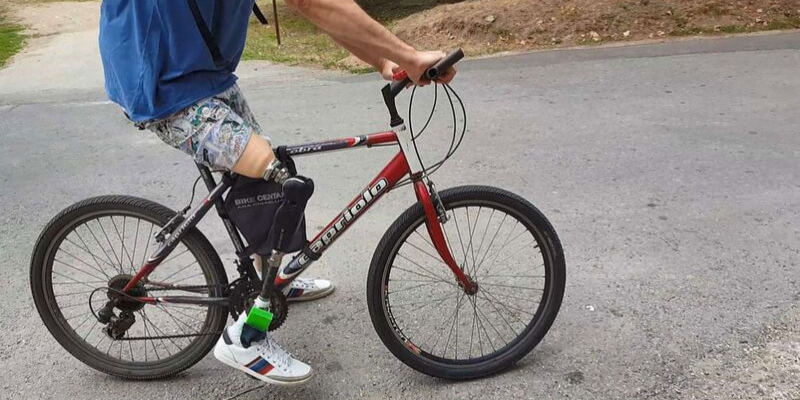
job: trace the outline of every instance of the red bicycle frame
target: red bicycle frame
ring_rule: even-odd
[[[348,138],[292,146],[278,147],[276,153],[281,157],[293,157],[353,148],[395,143],[399,145],[400,150],[367,186],[364,190],[351,201],[347,207],[310,241],[310,245],[298,254],[281,270],[276,278],[275,285],[279,290],[284,288],[323,254],[325,250],[385,194],[394,188],[403,177],[410,176],[417,199],[423,207],[426,217],[426,227],[432,242],[442,260],[450,269],[459,285],[467,292],[475,290],[474,283],[460,268],[449,250],[431,193],[422,180],[422,168],[418,158],[409,156],[413,150],[411,134],[402,125],[394,130]],[[232,184],[233,177],[225,173],[221,182],[215,186],[211,173],[206,167],[198,166],[210,192],[208,196],[186,216],[181,219],[173,219],[170,223],[176,225],[169,235],[162,241],[160,246],[123,289],[129,293],[140,281],[145,280],[179,243],[183,233],[195,227],[214,204],[221,212],[223,203],[222,196]],[[159,298],[139,297],[140,301],[151,303],[171,303],[213,304],[222,303],[223,299],[172,296]],[[222,218],[233,241],[238,254],[245,253],[245,248],[235,228],[229,220]]]

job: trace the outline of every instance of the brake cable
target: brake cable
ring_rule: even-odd
[[[450,147],[445,157],[441,160],[433,165],[428,169],[427,176],[429,176],[436,172],[459,148],[465,135],[466,129],[466,111],[462,101],[456,92],[448,85],[444,85],[446,94],[450,103],[453,116],[453,134]],[[460,105],[463,122],[462,130],[459,136],[457,129],[457,118],[454,103],[450,95],[454,96]],[[459,138],[457,143],[454,142],[457,135]]]
[[[434,98],[429,115],[424,125],[421,130],[414,135],[413,122],[413,104],[417,86],[414,87],[409,101],[408,122],[408,127],[410,131],[416,155],[423,169],[423,178],[428,178],[436,172],[459,148],[464,138],[466,131],[466,110],[461,98],[449,84],[441,84],[448,99],[450,106],[453,119],[453,129],[450,146],[444,157],[440,160],[427,167],[425,166],[418,149],[417,141],[428,128],[436,108],[438,101],[438,89],[439,83],[434,83]],[[458,131],[458,117],[455,104],[457,101],[461,110],[462,124],[460,134]],[[398,182],[397,187],[404,186],[411,183],[410,176]]]

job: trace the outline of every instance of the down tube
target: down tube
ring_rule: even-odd
[[[312,257],[301,252],[292,259],[286,267],[281,270],[276,278],[275,284],[277,288],[282,289],[321,256],[324,252],[334,241],[363,215],[377,200],[394,187],[401,178],[409,173],[409,167],[402,151],[397,153],[394,157],[372,181],[348,206],[339,216],[328,224],[311,242],[309,247]]]

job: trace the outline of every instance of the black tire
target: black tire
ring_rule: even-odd
[[[123,342],[119,342],[120,357],[116,358],[91,345],[85,338],[81,338],[67,321],[58,297],[54,293],[53,264],[63,242],[86,223],[103,218],[126,218],[122,221],[137,221],[135,245],[143,241],[144,231],[140,240],[138,223],[147,222],[152,227],[163,227],[177,212],[154,202],[129,196],[102,196],[84,200],[65,209],[49,222],[39,237],[32,254],[30,276],[31,289],[36,307],[46,327],[63,348],[79,360],[97,370],[121,378],[142,380],[164,378],[185,370],[201,360],[215,344],[227,321],[228,314],[227,309],[220,307],[209,307],[198,311],[205,317],[192,321],[203,326],[197,331],[205,334],[188,339],[188,345],[173,354],[169,352],[169,342],[163,339],[159,345],[170,355],[156,360],[147,360],[148,344],[144,342],[145,361],[135,359],[133,344],[129,341],[131,361],[122,358]],[[221,297],[228,283],[225,272],[218,255],[204,235],[197,228],[186,232],[179,246],[184,246],[188,255],[193,257],[201,272],[192,277],[214,288],[208,290],[208,296]],[[92,293],[88,300],[78,293],[79,303],[84,300],[90,307],[105,303],[107,299],[101,291],[99,295]],[[95,281],[90,286],[80,279],[83,275],[65,278],[59,273],[59,279],[69,279],[83,290],[91,291],[92,287],[105,285]],[[122,265],[119,269],[128,268],[135,269],[141,256],[135,253],[129,265]],[[148,305],[137,311],[145,315],[134,324],[144,324],[146,332],[147,307],[157,307]],[[91,328],[93,337],[103,327],[99,324]],[[125,243],[125,226],[120,243]],[[149,236],[144,250],[149,249],[150,241]],[[158,356],[158,348],[153,343],[153,349]],[[109,337],[109,349],[114,344]],[[92,324],[92,316],[87,324]]]
[[[437,344],[426,350],[407,336],[404,326],[405,321],[398,322],[387,299],[390,295],[390,276],[392,268],[403,269],[392,265],[399,263],[394,259],[417,228],[424,229],[425,213],[419,202],[406,210],[387,230],[375,251],[370,267],[367,288],[368,307],[374,328],[386,347],[401,361],[415,370],[431,376],[454,380],[474,379],[497,373],[508,368],[530,352],[544,337],[555,320],[563,297],[566,275],[563,251],[555,231],[543,214],[526,200],[512,193],[496,188],[481,186],[465,186],[440,191],[440,198],[449,215],[462,208],[479,207],[496,211],[501,211],[514,218],[526,228],[536,242],[540,252],[545,275],[541,277],[545,280],[539,305],[529,323],[516,338],[507,342],[505,346],[488,355],[484,355],[482,344],[480,357],[472,357],[474,333],[470,335],[469,353],[466,359],[459,358],[457,343],[452,357],[448,356],[448,343],[441,355],[434,355]],[[418,320],[433,318],[429,324],[438,324],[446,315],[431,313],[431,317],[415,309],[414,324],[426,325]],[[434,301],[435,293],[414,296],[425,308]],[[472,301],[474,310],[473,327],[480,324],[477,304],[481,289]],[[464,300],[456,299],[454,325],[459,321],[458,311]],[[482,263],[472,269],[477,275],[482,267]],[[445,229],[454,230],[453,223],[444,224]],[[509,323],[509,335],[513,337],[515,331]],[[483,298],[492,303],[487,291]],[[418,272],[428,271],[435,275],[433,270],[423,269]],[[463,255],[466,264],[468,250]],[[490,243],[487,252],[495,246]],[[446,329],[449,319],[443,323]],[[477,337],[480,342],[480,326]],[[433,338],[439,339],[434,331]],[[459,333],[456,329],[456,343]],[[476,220],[476,233],[479,214]],[[461,290],[456,286],[454,291]],[[483,287],[490,288],[487,283]]]

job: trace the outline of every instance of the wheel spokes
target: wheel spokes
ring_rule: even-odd
[[[103,330],[105,326],[97,321],[95,313],[108,302],[109,283],[121,275],[131,277],[158,245],[152,238],[161,227],[150,221],[134,215],[115,214],[96,216],[81,222],[65,233],[53,253],[50,268],[50,278],[54,305],[64,326],[79,340],[102,354],[126,362],[153,362],[177,354],[207,333],[209,307],[185,305],[152,306],[132,310],[134,323],[120,340],[111,339]],[[142,289],[162,297],[181,293],[181,287],[207,286],[206,274],[195,256],[185,244],[180,243],[167,260],[161,263],[153,274],[160,285]],[[211,295],[212,289],[197,291],[198,295]],[[122,310],[115,307],[115,316],[121,316]]]
[[[443,230],[454,259],[462,261],[461,267],[479,286],[478,292],[474,295],[466,294],[439,256],[434,252],[423,220],[408,234],[396,252],[386,280],[385,305],[397,333],[429,356],[440,359],[459,360],[487,357],[510,345],[534,320],[545,289],[544,258],[532,233],[520,219],[500,208],[489,205],[452,207],[446,211],[452,224]]]

